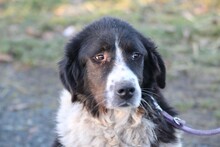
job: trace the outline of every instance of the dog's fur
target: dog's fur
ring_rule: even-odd
[[[60,74],[61,80],[66,90],[61,93],[60,106],[57,116],[57,132],[58,136],[53,147],[63,146],[67,147],[90,146],[99,147],[122,146],[161,147],[180,147],[181,143],[179,133],[171,125],[166,122],[160,112],[156,110],[150,96],[154,97],[163,110],[174,116],[176,113],[166,102],[159,90],[165,87],[165,80],[166,72],[163,60],[157,51],[153,42],[148,38],[146,38],[127,23],[118,19],[106,17],[89,25],[75,36],[67,45],[65,49],[65,55],[63,59],[60,63]]]

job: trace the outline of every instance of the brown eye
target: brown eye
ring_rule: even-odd
[[[94,60],[98,62],[102,62],[106,60],[106,55],[104,53],[100,53],[94,56]]]
[[[140,58],[141,56],[142,58],[142,54],[138,52],[134,52],[131,57],[132,60],[136,60]]]

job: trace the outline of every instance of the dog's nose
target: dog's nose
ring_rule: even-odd
[[[116,87],[116,94],[122,99],[128,99],[132,98],[135,92],[135,88],[129,84],[118,84]]]

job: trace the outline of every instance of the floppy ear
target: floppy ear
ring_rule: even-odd
[[[147,79],[144,79],[143,82],[143,88],[149,88],[149,84],[152,84],[152,80],[161,88],[164,88],[166,84],[166,69],[165,67],[164,62],[161,57],[159,53],[156,51],[156,47],[154,43],[149,39],[144,37],[145,36],[140,35],[141,39],[141,41],[143,44],[148,53],[147,57],[145,57],[144,66],[144,76],[143,74],[144,78],[145,78],[145,76],[149,75],[149,77],[146,77]],[[151,83],[149,83],[150,81]]]
[[[76,97],[75,96],[79,85],[84,85],[82,84],[83,80],[82,81],[83,74],[82,69],[80,62],[78,58],[78,54],[80,47],[80,41],[78,38],[74,38],[66,45],[65,50],[65,54],[63,60],[62,59],[59,63],[59,69],[60,77],[61,81],[66,89],[72,94],[72,101],[75,101]]]
[[[154,71],[153,75],[155,75],[155,78],[157,83],[160,88],[165,88],[166,84],[166,69],[164,63],[164,62],[161,57],[159,53],[158,53],[155,49],[151,51],[151,54],[149,58],[150,58],[151,63],[153,66],[153,71]]]

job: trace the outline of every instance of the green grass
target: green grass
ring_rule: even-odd
[[[214,115],[218,121],[219,119],[220,121],[220,110],[216,110],[214,111]],[[219,124],[220,126],[220,123]]]
[[[194,104],[194,102],[190,101],[182,103],[178,103],[174,105],[175,107],[178,111],[184,113],[182,112],[187,112],[189,110],[193,108]]]
[[[218,110],[219,106],[218,102],[217,104],[216,101],[210,98],[206,99],[203,99],[198,102],[198,106],[203,109],[205,109],[208,110],[206,109],[211,110]]]
[[[186,61],[192,64],[202,64],[208,66],[220,66],[220,42],[219,38],[220,34],[220,24],[218,18],[220,13],[213,13],[213,11],[198,15],[193,15],[194,20],[189,20],[182,15],[182,12],[187,11],[188,7],[184,6],[187,4],[180,4],[170,0],[161,7],[161,4],[153,3],[146,4],[139,1],[127,1],[123,0],[107,1],[86,1],[80,4],[73,4],[66,0],[47,0],[43,1],[35,0],[24,1],[26,0],[12,1],[1,0],[0,4],[1,5],[0,12],[0,30],[2,35],[0,37],[0,53],[6,53],[12,55],[16,61],[27,64],[35,65],[54,62],[61,59],[62,49],[68,40],[69,39],[62,36],[62,31],[68,26],[73,25],[78,30],[94,20],[106,15],[121,18],[131,23],[136,28],[145,35],[151,37],[157,44],[159,50],[166,60],[177,62],[174,64],[185,64]],[[68,14],[62,13],[62,12],[69,7],[73,10],[77,9],[77,12],[74,11]],[[44,36],[49,33],[53,34],[50,39],[45,39]],[[188,36],[184,35],[186,31],[189,31]],[[194,49],[195,45],[199,49]],[[32,34],[28,31],[32,30]],[[204,40],[209,43],[204,43]]]

